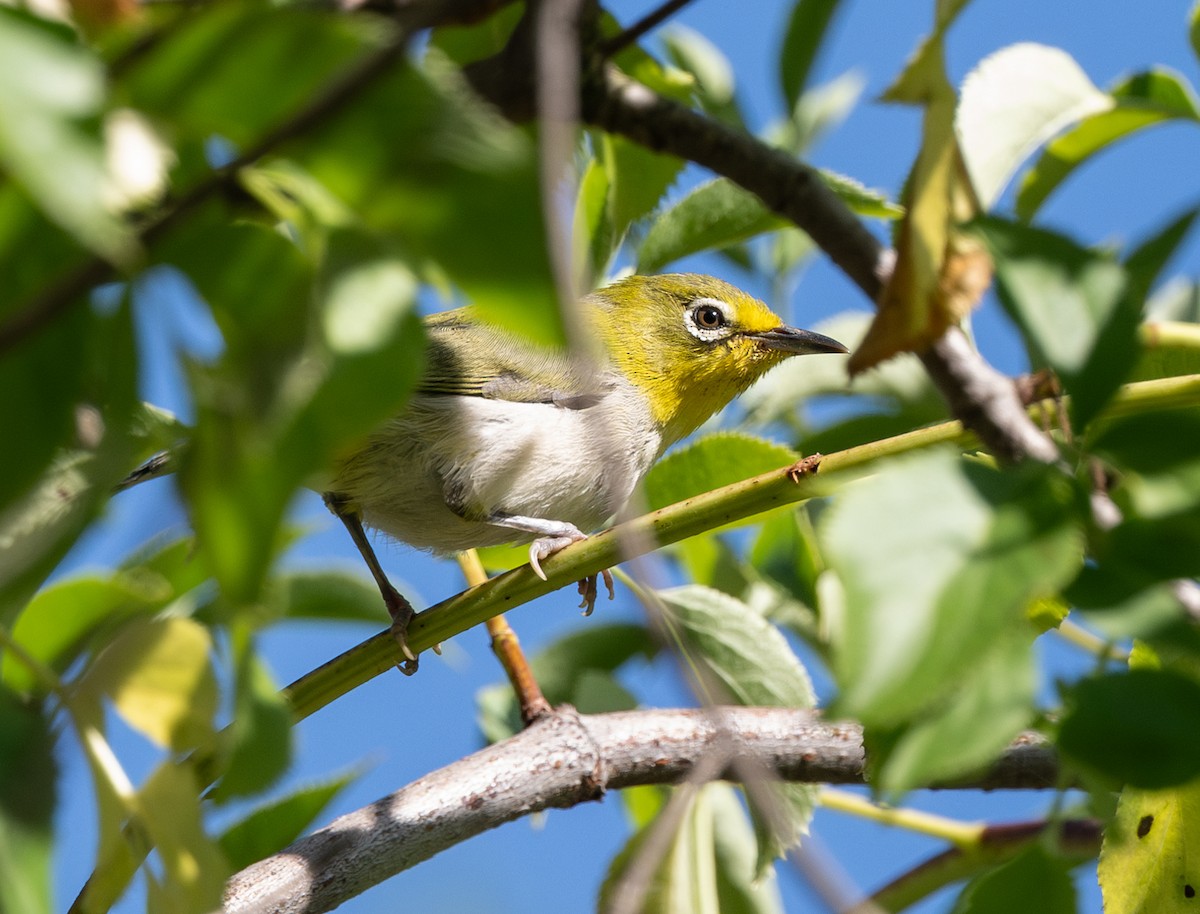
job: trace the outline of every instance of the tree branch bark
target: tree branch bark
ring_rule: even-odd
[[[814,713],[795,709],[723,707],[703,709],[640,711],[584,716],[567,707],[542,719],[517,735],[438,770],[372,804],[341,817],[283,851],[236,874],[227,885],[224,914],[313,914],[331,909],[376,884],[482,832],[537,811],[600,800],[606,791],[644,784],[670,784],[686,778],[704,758],[717,751],[730,760],[720,777],[735,778],[738,772],[758,765],[789,781],[854,784],[863,782],[864,755],[859,725],[824,722]],[[986,775],[958,787],[1039,789],[1056,787],[1059,770],[1052,748],[1039,737],[1029,733],[1012,744]]]

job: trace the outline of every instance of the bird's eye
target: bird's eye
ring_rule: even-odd
[[[694,312],[694,319],[697,326],[704,329],[714,330],[723,327],[726,322],[725,317],[721,310],[714,306],[708,305],[703,305],[696,308]]]

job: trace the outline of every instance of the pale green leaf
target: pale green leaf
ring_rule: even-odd
[[[26,188],[48,215],[96,253],[114,260],[128,260],[134,249],[132,233],[110,206],[112,187],[98,120],[104,104],[104,74],[101,62],[80,43],[73,31],[4,6],[0,8],[0,96],[4,101],[0,113],[0,162]]]
[[[702,109],[715,118],[731,126],[744,128],[744,120],[735,98],[735,76],[732,66],[720,48],[700,33],[680,25],[673,25],[665,34],[663,39],[668,58],[672,63],[693,76],[696,97]]]
[[[1114,100],[1096,87],[1070,55],[1060,49],[1032,43],[1022,43],[1009,46],[984,58],[964,81],[956,115],[956,125],[963,157],[983,210],[990,209],[1017,168],[1029,155],[1066,126],[1114,107]]]
[[[819,528],[825,560],[840,580],[844,595],[844,617],[835,630],[834,669],[842,689],[836,712],[855,717],[867,725],[894,726],[935,706],[994,649],[998,638],[1027,628],[1026,609],[1032,600],[1055,593],[1076,575],[1082,558],[1082,533],[1077,526],[1075,497],[1070,481],[1045,466],[999,472],[945,450],[933,450],[880,465],[876,474],[846,489],[824,514]]]
[[[176,749],[192,748],[204,742],[211,734],[218,698],[216,680],[210,663],[211,639],[206,629],[190,619],[176,617],[161,619],[133,619],[96,658],[79,682],[80,693],[93,699],[103,695],[111,700],[116,710],[129,725],[160,746]]]
[[[1107,914],[1189,914],[1194,911],[1200,883],[1194,868],[1200,849],[1200,781],[1193,781],[1172,789],[1151,791],[1128,787],[1122,790],[1115,819],[1106,829],[1098,867],[1098,875]]]
[[[1022,219],[1029,220],[1049,195],[1080,165],[1113,143],[1146,127],[1171,120],[1200,121],[1193,89],[1178,75],[1163,68],[1136,74],[1113,88],[1108,109],[1099,108],[1046,146],[1041,156],[1022,179],[1016,202],[1016,212]]]

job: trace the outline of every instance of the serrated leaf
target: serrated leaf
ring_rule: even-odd
[[[681,651],[695,669],[701,671],[697,683],[707,704],[731,700],[747,706],[814,707],[815,695],[809,675],[778,629],[740,600],[702,585],[686,585],[657,592],[668,629],[678,633]],[[809,784],[764,784],[774,801],[769,812],[750,804],[758,842],[756,872],[760,874],[806,832],[815,804],[815,791]]]
[[[1195,865],[1200,849],[1200,782],[1192,781],[1173,789],[1150,791],[1129,787],[1122,791],[1115,818],[1106,829],[1098,867],[1098,876],[1107,914],[1190,914],[1196,906],[1195,899],[1200,887],[1200,876]]]
[[[1071,56],[1060,49],[1032,43],[1018,43],[1002,49],[983,59],[964,80],[955,122],[965,163],[983,210],[991,209],[1014,172],[1026,158],[1064,127],[1114,107],[1114,100],[1095,86]]]
[[[788,20],[780,53],[780,76],[781,88],[789,109],[794,108],[804,90],[838,5],[838,0],[796,0]]]
[[[867,726],[893,727],[941,703],[948,691],[995,649],[999,638],[1026,630],[1025,610],[1032,600],[1058,591],[1076,575],[1082,559],[1083,539],[1076,513],[1078,509],[1070,481],[1047,467],[1026,467],[1001,472],[939,449],[888,462],[874,475],[847,488],[823,515],[819,528],[824,557],[844,588],[845,616],[835,634],[834,667],[841,690],[835,712],[857,718]]]
[[[650,470],[642,484],[647,509],[654,510],[694,496],[792,463],[800,456],[784,446],[742,433],[722,432],[707,436],[674,451]]]
[[[94,701],[104,695],[111,700],[116,711],[132,727],[160,746],[178,750],[193,748],[204,743],[211,735],[218,698],[217,685],[210,661],[211,639],[206,628],[189,619],[175,617],[162,619],[133,619],[98,655],[81,679],[78,688],[81,695]]]
[[[333,799],[346,787],[359,777],[359,772],[350,772],[333,778],[301,787],[256,809],[226,829],[216,841],[232,870],[239,870],[281,850],[302,834]]]
[[[1179,75],[1163,68],[1134,75],[1113,88],[1107,108],[1097,106],[1096,111],[1083,117],[1075,126],[1047,144],[1042,154],[1022,179],[1016,202],[1016,213],[1024,220],[1030,220],[1048,196],[1078,167],[1113,143],[1149,126],[1173,120],[1198,121],[1200,117],[1192,89]]]
[[[1030,914],[1076,914],[1076,894],[1070,872],[1072,862],[1052,856],[1042,845],[1034,844],[1016,857],[993,870],[971,880],[956,901],[952,914],[1005,914],[1017,910]]]
[[[1142,303],[1130,291],[1127,271],[1110,257],[1081,247],[1065,236],[1013,222],[990,218],[974,223],[994,254],[999,299],[1020,329],[1035,363],[1053,368],[1072,397],[1070,406],[1073,428],[1082,428],[1105,404],[1127,376],[1138,356],[1135,329]]]
[[[1138,669],[1122,674],[1085,679],[1072,688],[1057,738],[1059,748],[1081,766],[1131,786],[1152,789],[1184,784],[1200,775],[1200,733],[1193,724],[1200,716],[1200,684],[1178,673],[1165,670]]]

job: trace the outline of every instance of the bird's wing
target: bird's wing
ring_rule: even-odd
[[[479,396],[490,399],[535,403],[550,403],[568,408],[586,408],[598,402],[607,385],[597,373],[587,374],[575,369],[562,353],[537,347],[525,340],[477,318],[468,307],[439,314],[427,319],[427,361],[425,371],[418,386],[418,393],[429,395]]]

